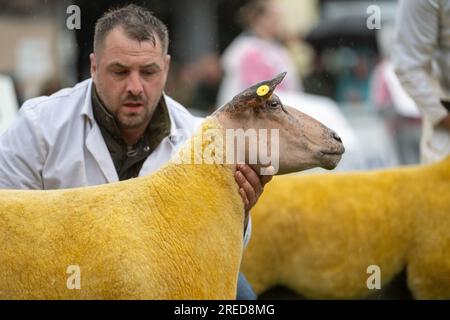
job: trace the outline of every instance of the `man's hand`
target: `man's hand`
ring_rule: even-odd
[[[239,186],[239,192],[243,200],[245,207],[245,226],[247,225],[249,214],[250,209],[254,206],[261,195],[263,191],[264,187],[273,177],[269,175],[259,176],[249,165],[241,164],[237,164],[236,169],[235,178]]]
[[[450,113],[438,124],[450,131]]]

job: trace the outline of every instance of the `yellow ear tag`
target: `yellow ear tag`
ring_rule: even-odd
[[[259,87],[258,88],[256,92],[258,96],[265,96],[270,90],[269,86],[267,85],[262,85]]]

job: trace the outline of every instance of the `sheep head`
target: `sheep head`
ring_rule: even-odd
[[[275,78],[255,84],[237,95],[228,103],[224,105],[213,114],[218,120],[224,129],[239,130],[246,132],[250,129],[256,131],[256,140],[245,139],[244,149],[245,162],[251,165],[256,170],[260,170],[262,174],[270,174],[270,172],[265,173],[264,169],[270,166],[275,167],[275,174],[281,174],[299,171],[315,167],[320,167],[331,170],[337,166],[345,149],[341,140],[336,133],[313,118],[291,107],[284,105],[274,92],[277,85],[281,83],[286,73],[281,73]],[[252,162],[250,153],[252,149],[258,148],[256,161]],[[232,148],[239,149],[239,144],[234,140]],[[262,151],[267,153],[265,159],[260,155]],[[266,161],[270,157],[270,164]],[[240,154],[238,149],[235,154]],[[235,160],[239,163],[243,161]]]

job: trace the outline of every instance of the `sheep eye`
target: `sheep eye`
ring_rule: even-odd
[[[270,104],[270,106],[273,108],[275,108],[279,106],[279,103],[278,102],[274,100],[275,101],[271,101]]]

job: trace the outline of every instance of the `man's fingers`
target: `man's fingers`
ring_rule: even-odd
[[[250,166],[246,165],[238,165],[237,168],[238,172],[241,172],[244,176],[253,189],[258,198],[259,196],[262,192],[263,185],[262,184],[260,178],[257,174]]]
[[[243,188],[239,188],[239,194],[240,194],[242,199],[244,203],[245,211],[247,211],[250,204],[248,199],[247,198],[246,194]]]
[[[235,178],[240,188],[244,191],[246,198],[243,197],[244,203],[246,203],[246,210],[250,210],[256,203],[263,191],[265,184],[269,182],[273,177],[270,175],[259,176],[249,165],[244,164],[242,165],[240,164],[236,166],[237,172],[236,170]]]
[[[246,198],[248,202],[248,207],[245,208],[248,209],[253,206],[256,202],[257,197],[254,189],[243,174],[239,171],[236,171],[236,180],[241,189],[243,189],[246,195]]]

